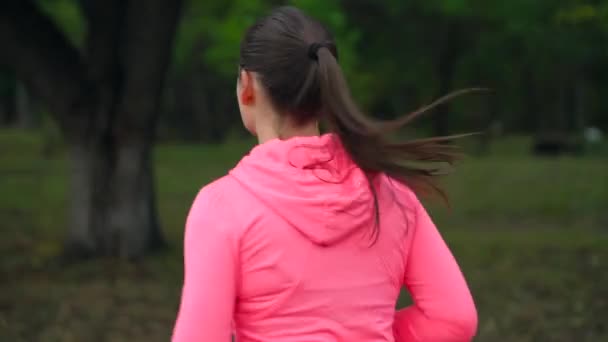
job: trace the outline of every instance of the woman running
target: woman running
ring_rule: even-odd
[[[326,28],[296,8],[282,6],[256,23],[246,33],[241,46],[237,96],[243,123],[260,143],[226,176],[203,188],[195,199],[187,220],[185,236],[185,276],[181,304],[173,335],[173,342],[229,342],[233,332],[238,342],[429,342],[470,341],[475,335],[477,324],[476,309],[468,287],[456,261],[416,195],[439,191],[434,182],[438,163],[453,162],[452,145],[440,144],[442,138],[403,142],[391,141],[386,135],[410,121],[411,116],[390,122],[378,122],[363,115],[353,101],[339,63],[336,43]],[[402,289],[406,289],[414,302],[410,307],[395,311],[396,302]],[[320,134],[320,123],[326,124],[329,133]]]

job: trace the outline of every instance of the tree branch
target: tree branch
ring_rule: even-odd
[[[148,138],[153,134],[162,92],[162,88],[172,55],[174,38],[182,4],[182,0],[149,0],[144,7],[138,1],[130,1],[127,8],[126,33],[123,49],[124,53],[122,60],[125,77],[124,89],[117,117],[118,122],[116,127],[120,127],[120,131],[116,133],[122,138],[132,137],[144,134],[144,138]]]
[[[120,67],[119,63],[122,51],[121,48],[125,27],[126,1],[122,0],[80,0],[82,11],[87,19],[87,31],[85,56],[91,78],[98,82],[104,83],[111,79],[118,77]]]
[[[89,78],[95,83],[97,91],[96,115],[92,119],[92,124],[95,128],[92,133],[106,135],[112,133],[108,130],[115,124],[116,110],[121,97],[124,80],[124,71],[120,62],[122,54],[126,15],[126,0],[79,0],[78,2],[86,19],[87,27],[87,33],[85,43],[85,61]]]
[[[50,19],[30,0],[2,0],[0,6],[0,62],[14,69],[18,78],[22,79],[36,96],[40,97],[48,106],[52,114],[64,129],[71,124],[70,115],[83,112],[76,109],[83,105],[83,99],[93,95],[93,87],[84,77],[85,66],[77,49],[69,43],[67,39]]]

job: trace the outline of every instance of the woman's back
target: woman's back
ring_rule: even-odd
[[[188,219],[185,244],[186,272],[182,305],[173,341],[228,341],[233,321],[238,342],[331,341],[469,341],[475,330],[476,318],[474,305],[459,269],[440,236],[413,193],[404,186],[381,174],[373,177],[375,197],[364,174],[349,157],[335,135],[271,141],[257,147],[227,176],[202,190],[193,206]],[[394,306],[403,286],[409,288],[416,305],[396,314]],[[380,221],[376,222],[375,198],[378,206]]]
[[[364,115],[353,100],[338,60],[338,48],[330,32],[319,22],[293,7],[280,7],[247,29],[241,45],[236,94],[244,127],[257,137],[260,144],[225,177],[204,188],[195,201],[188,217],[185,238],[185,275],[181,306],[173,337],[173,342],[228,341],[233,330],[240,342],[341,342],[470,341],[476,329],[475,308],[465,281],[451,253],[413,192],[437,189],[432,179],[440,168],[435,163],[451,163],[455,157],[453,146],[438,143],[445,138],[400,142],[389,138],[390,132],[413,119],[413,115],[390,122],[379,122]],[[396,300],[404,286],[410,293],[415,304],[399,312],[395,311]],[[320,136],[320,123],[326,123],[330,134]]]

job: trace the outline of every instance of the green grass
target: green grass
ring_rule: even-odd
[[[446,182],[452,201],[452,211],[431,204],[431,211],[459,261],[474,293],[480,314],[479,341],[608,341],[608,210],[608,163],[598,158],[533,159],[518,151],[524,145],[519,141],[496,145],[496,153],[489,157],[468,159]],[[55,257],[59,252],[66,224],[66,188],[65,165],[62,157],[42,158],[40,137],[15,132],[0,132],[0,324],[0,341],[168,341],[177,308],[181,283],[181,252],[182,226],[190,203],[200,187],[225,173],[251,146],[247,143],[232,143],[219,146],[164,145],[157,148],[157,168],[159,207],[163,227],[171,248],[165,253],[152,256],[140,263],[127,263],[116,260],[95,260],[73,265],[60,264]]]

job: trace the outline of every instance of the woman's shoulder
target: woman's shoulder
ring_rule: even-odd
[[[218,226],[222,226],[224,230],[228,230],[238,234],[244,224],[246,208],[249,204],[248,198],[243,189],[233,177],[229,176],[224,176],[202,187],[194,199],[191,207],[189,216],[206,216],[206,220],[218,223],[221,222]]]
[[[207,206],[212,206],[217,209],[222,211],[234,206],[242,196],[243,189],[233,177],[228,176],[224,176],[203,186],[198,192],[194,201],[194,204],[199,203],[204,204]]]
[[[199,191],[197,197],[205,198],[224,199],[231,196],[229,195],[239,188],[237,184],[232,177],[228,176],[224,176],[203,186]]]

